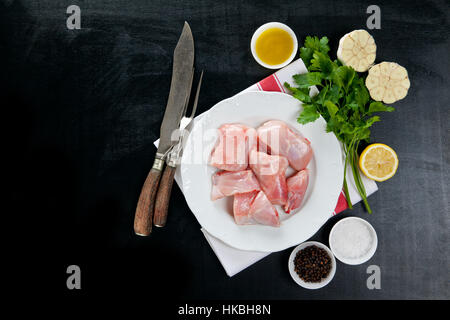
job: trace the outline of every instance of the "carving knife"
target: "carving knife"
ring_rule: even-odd
[[[167,104],[160,131],[160,141],[153,165],[145,181],[140,194],[135,214],[134,226],[134,230],[137,235],[143,236],[147,236],[151,233],[155,199],[161,175],[166,157],[177,141],[172,141],[171,137],[173,131],[179,128],[181,119],[184,113],[189,100],[193,77],[194,53],[194,42],[192,33],[189,24],[185,22],[181,35],[174,51],[173,60],[173,67],[171,85]]]

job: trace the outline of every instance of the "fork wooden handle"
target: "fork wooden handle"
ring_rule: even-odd
[[[153,222],[155,226],[160,227],[164,227],[166,223],[168,211],[169,202],[173,184],[175,171],[176,171],[176,167],[174,167],[167,165],[162,176],[160,186],[158,190],[155,202],[155,207],[154,218]]]
[[[136,210],[135,215],[134,226],[134,230],[137,235],[143,236],[147,236],[151,233],[155,199],[161,175],[161,171],[154,168],[152,168],[149,173],[145,181],[141,191]]]

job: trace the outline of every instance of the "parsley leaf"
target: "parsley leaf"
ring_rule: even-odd
[[[319,41],[319,37],[315,37],[307,36],[304,43],[304,47],[300,48],[300,57],[305,64],[308,69],[310,67],[314,52],[319,52],[323,54],[327,55],[330,49],[328,43],[328,38],[326,37],[322,37]]]
[[[319,51],[325,54],[327,54],[328,53],[330,49],[328,45],[328,41],[329,41],[327,37],[322,37],[319,42],[320,49]]]
[[[324,104],[326,107],[331,118],[333,118],[338,111],[339,110],[337,106],[332,102],[330,100],[326,100]]]
[[[311,59],[312,61],[314,50],[310,48],[308,48],[302,47],[300,50],[300,57],[305,64],[306,67],[309,68],[311,64]]]
[[[299,100],[305,103],[307,103],[311,102],[311,98],[309,94],[309,89],[307,88],[300,88],[292,87],[286,82],[285,81],[284,85],[287,89],[291,91],[293,96]]]
[[[338,103],[339,99],[341,98],[343,94],[340,90],[340,88],[338,85],[334,84],[329,88],[327,98],[334,103]]]
[[[361,110],[363,111],[365,106],[369,102],[370,98],[369,93],[363,81],[363,79],[359,79],[361,80],[355,85],[353,89],[355,102],[359,105]]]
[[[304,43],[304,47],[312,49],[314,51],[320,51],[320,41],[318,37],[314,36],[315,37],[307,36],[305,39]]]
[[[310,122],[314,122],[315,120],[319,118],[320,114],[318,113],[315,105],[311,104],[303,104],[303,110],[300,114],[297,120],[298,122],[302,124],[306,124]]]
[[[321,84],[322,80],[322,76],[320,72],[307,72],[309,73],[294,75],[293,77],[295,82],[299,87],[300,88],[308,88],[312,86],[319,85]]]
[[[368,113],[371,114],[374,112],[391,112],[395,110],[395,108],[388,106],[385,105],[381,102],[376,101],[371,103],[370,102]]]
[[[341,87],[343,87],[346,92],[347,92],[355,76],[355,72],[353,68],[346,66],[341,66],[336,68],[336,69],[333,73],[332,78],[335,83]]]
[[[320,52],[317,52],[313,54],[313,59],[311,60],[311,64],[310,69],[313,70],[320,70],[322,74],[322,78],[323,77],[327,79],[331,79],[330,78],[334,70],[338,68],[336,64],[330,60],[328,56]]]

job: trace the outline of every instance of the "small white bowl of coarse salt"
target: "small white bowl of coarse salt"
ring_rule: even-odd
[[[377,235],[372,225],[365,220],[357,217],[348,217],[337,222],[333,227],[330,233],[329,238],[330,249],[338,260],[346,264],[353,265],[361,264],[369,260],[375,253],[378,244]]]

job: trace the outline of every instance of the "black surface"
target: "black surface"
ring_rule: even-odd
[[[289,277],[287,261],[291,249],[276,253],[229,279],[203,236],[178,187],[174,187],[167,228],[157,230],[148,238],[135,237],[132,228],[134,211],[141,187],[156,151],[152,143],[158,136],[171,77],[171,56],[184,21],[189,21],[194,34],[196,49],[196,70],[205,69],[199,113],[270,74],[253,60],[249,48],[251,35],[258,26],[271,20],[289,24],[301,42],[306,35],[327,35],[335,52],[340,37],[351,30],[365,27],[369,2],[349,1],[69,1],[9,1],[0,4],[0,38],[3,147],[6,151],[3,183],[12,191],[10,204],[6,209],[4,229],[15,231],[14,241],[21,245],[7,264],[25,274],[38,267],[45,273],[36,276],[53,292],[94,296],[106,293],[121,296],[144,289],[149,297],[159,290],[161,298],[182,299],[413,299],[449,298],[449,143],[449,6],[447,1],[376,1],[382,11],[382,29],[371,31],[378,46],[377,61],[395,61],[406,67],[411,78],[411,88],[407,98],[395,104],[396,112],[385,115],[372,129],[372,141],[386,143],[397,151],[400,161],[399,170],[393,179],[379,185],[379,191],[369,198],[374,214],[368,215],[360,205],[330,220],[313,238],[326,243],[331,225],[349,214],[366,218],[376,229],[379,241],[377,253],[369,262],[359,266],[337,265],[336,277],[327,287],[313,292],[299,288]],[[82,271],[82,291],[76,294],[65,289],[65,268],[70,264],[80,264]],[[81,30],[66,30],[66,7],[78,3],[82,13]],[[366,269],[369,264],[380,265],[382,274],[381,290],[368,290]]]

